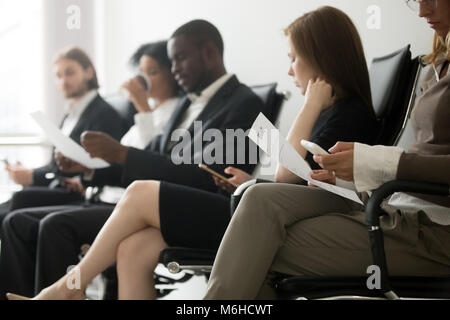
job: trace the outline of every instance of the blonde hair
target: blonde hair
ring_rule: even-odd
[[[423,61],[427,64],[435,64],[435,63],[439,56],[443,55],[446,60],[450,62],[450,32],[449,32],[444,41],[444,38],[435,33],[433,43],[433,49],[432,53],[424,57]]]

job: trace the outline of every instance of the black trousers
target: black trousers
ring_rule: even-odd
[[[21,209],[13,212],[7,216],[3,222],[2,228],[3,236],[0,258],[0,299],[4,299],[7,292],[11,292],[27,296],[33,296],[56,281],[66,273],[69,266],[79,263],[80,246],[85,243],[89,244],[93,242],[97,234],[112,212],[114,207],[109,205],[97,205],[88,207],[76,206],[57,206]]]
[[[78,194],[69,192],[66,189],[60,188],[51,189],[47,187],[34,186],[24,188],[22,191],[15,192],[10,200],[0,205],[0,226],[7,215],[11,212],[19,209],[46,206],[54,206],[72,204],[79,204],[82,200],[82,196]],[[0,239],[2,239],[2,233],[0,230]]]

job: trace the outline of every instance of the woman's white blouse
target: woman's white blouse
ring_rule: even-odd
[[[144,149],[155,136],[161,134],[164,126],[170,118],[180,99],[178,98],[171,98],[165,102],[155,110],[147,113],[137,113],[134,117],[135,123],[123,137],[120,144],[130,147],[133,147],[139,149]]]

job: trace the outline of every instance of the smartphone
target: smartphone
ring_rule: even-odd
[[[0,158],[0,161],[4,163],[6,166],[9,165],[9,162],[7,158]]]
[[[204,170],[211,174],[212,175],[225,182],[233,186],[233,187],[237,187],[237,186],[230,182],[227,178],[220,174],[212,170],[205,165],[203,164],[199,164],[199,167]]]
[[[301,145],[308,151],[312,154],[315,155],[328,155],[329,153],[316,144],[315,143],[304,140],[301,140]]]

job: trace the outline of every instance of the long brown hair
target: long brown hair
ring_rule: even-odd
[[[72,60],[78,63],[82,66],[85,71],[89,68],[92,68],[93,72],[93,77],[88,83],[88,89],[91,90],[99,88],[98,80],[95,68],[91,60],[87,54],[81,49],[77,47],[66,47],[57,53],[54,59],[54,63],[57,63],[59,60],[66,59]]]
[[[358,97],[365,103],[370,113],[374,115],[369,76],[367,65],[361,40],[358,32],[352,20],[341,10],[328,6],[323,6],[316,10],[307,13],[297,19],[285,29],[285,34],[289,36],[297,53],[310,64],[317,73],[332,86],[338,100],[350,97]]]
[[[422,59],[428,64],[435,64],[436,61],[439,56],[444,55],[445,59],[449,61],[450,61],[450,32],[446,35],[446,39],[440,36],[436,33],[435,32],[433,44],[433,52]]]

